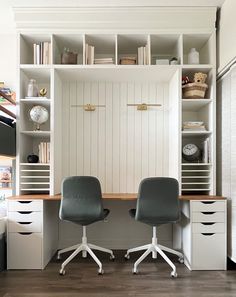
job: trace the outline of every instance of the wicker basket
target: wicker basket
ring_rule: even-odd
[[[182,87],[183,94],[183,98],[188,99],[195,99],[204,98],[205,96],[206,89],[208,88],[208,85],[204,83],[205,84],[199,83],[189,83],[183,86]]]

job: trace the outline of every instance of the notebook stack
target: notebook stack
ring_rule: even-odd
[[[206,128],[204,122],[200,122],[196,121],[195,122],[189,121],[188,122],[184,122],[183,125],[183,131],[206,131]]]
[[[97,58],[95,59],[94,60],[94,64],[114,64],[113,58]]]

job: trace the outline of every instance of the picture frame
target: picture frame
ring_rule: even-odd
[[[1,164],[0,169],[0,189],[6,188],[10,189],[12,186],[12,167],[10,166],[2,166]]]

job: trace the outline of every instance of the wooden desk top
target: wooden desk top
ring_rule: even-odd
[[[26,195],[12,196],[7,198],[10,200],[30,200],[34,199],[47,200],[57,201],[61,199],[61,195],[59,194],[55,195],[37,194],[34,194],[30,195]],[[126,200],[128,201],[137,199],[137,194],[135,193],[103,193],[102,195],[103,199],[118,200]],[[226,198],[221,196],[201,195],[183,195],[178,197],[181,201],[198,200],[225,200]]]

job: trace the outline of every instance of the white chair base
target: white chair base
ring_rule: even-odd
[[[95,254],[91,249],[96,250],[111,254],[110,255],[110,259],[114,259],[115,258],[112,250],[101,247],[91,244],[87,243],[86,228],[87,227],[83,226],[83,232],[82,243],[63,249],[59,251],[58,252],[57,258],[59,259],[61,258],[61,254],[74,250],[74,252],[62,263],[60,271],[59,270],[60,275],[64,275],[65,273],[65,267],[75,256],[81,252],[82,252],[82,257],[86,258],[88,252],[90,255],[94,260],[97,264],[99,268],[98,270],[98,274],[103,274],[104,272],[102,268],[102,264]]]
[[[182,263],[184,262],[184,258],[183,254],[179,252],[169,248],[163,246],[158,244],[157,241],[156,231],[156,227],[153,227],[153,232],[152,243],[127,250],[127,252],[125,256],[126,259],[129,259],[129,254],[133,252],[144,250],[146,250],[143,254],[134,264],[134,266],[132,272],[135,274],[139,273],[138,272],[138,266],[151,252],[152,254],[152,258],[157,258],[157,253],[159,253],[166,262],[170,265],[172,269],[171,276],[173,277],[177,277],[176,267],[173,263],[166,255],[163,251],[165,251],[178,256],[179,258],[179,262]]]

